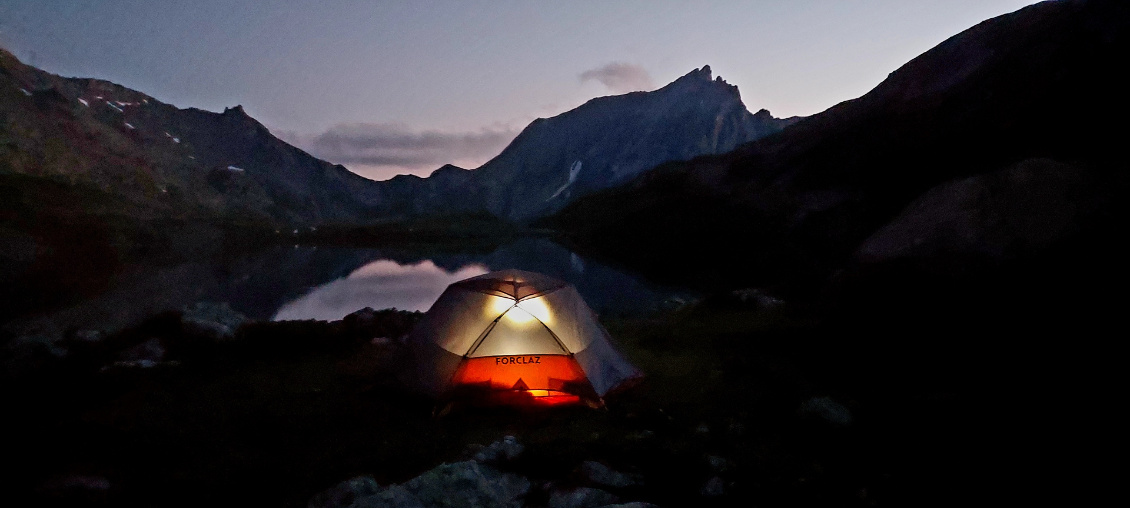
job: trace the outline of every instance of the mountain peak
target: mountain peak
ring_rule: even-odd
[[[729,84],[720,76],[715,78],[709,65],[693,70],[662,88],[679,94],[696,93],[709,90],[714,93],[740,101],[740,93],[737,86]]]
[[[434,176],[438,174],[453,173],[462,173],[470,171],[470,170],[451,164],[446,164],[441,167],[433,171],[429,176]]]
[[[711,84],[723,85],[736,92],[736,85],[731,85],[720,76],[714,77],[710,66],[705,64],[702,68],[695,69],[675,80],[668,86],[675,85],[680,89],[689,87],[696,88],[707,86]]]
[[[226,108],[220,116],[224,121],[232,124],[239,125],[254,131],[267,131],[266,127],[262,125],[259,121],[249,115],[240,104],[235,106]]]
[[[704,65],[702,68],[694,69],[685,75],[677,79],[676,82],[683,81],[698,81],[709,82],[713,80],[712,71],[709,65]]]
[[[446,207],[478,207],[506,220],[526,221],[555,212],[577,197],[623,183],[669,160],[688,160],[701,155],[726,153],[741,145],[781,130],[784,123],[765,112],[752,116],[742,102],[737,87],[715,77],[709,65],[703,65],[657,90],[596,98],[575,109],[547,119],[536,120],[524,129],[502,152],[466,177],[466,186],[448,190]],[[662,148],[655,150],[638,150],[641,146]]]

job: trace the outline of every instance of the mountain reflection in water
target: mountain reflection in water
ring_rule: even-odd
[[[673,296],[686,294],[650,284],[633,275],[584,258],[549,240],[540,238],[527,238],[510,243],[488,254],[473,255],[464,253],[437,254],[421,258],[390,252],[380,252],[380,258],[356,269],[347,276],[326,282],[283,304],[274,315],[273,320],[300,320],[304,319],[337,320],[354,311],[366,307],[426,311],[450,283],[492,271],[512,268],[543,273],[572,283],[596,312],[641,313],[656,309]]]
[[[630,273],[587,259],[545,238],[523,238],[488,252],[426,252],[389,248],[354,248],[305,246],[268,248],[257,252],[193,259],[164,264],[134,263],[98,278],[106,282],[96,290],[76,291],[64,305],[23,316],[14,316],[1,327],[18,336],[32,331],[93,329],[112,332],[133,326],[163,311],[176,311],[200,301],[227,302],[235,310],[254,320],[336,320],[364,307],[425,311],[450,283],[487,272],[512,268],[542,273],[572,283],[597,313],[643,314],[661,307],[671,296],[688,297],[686,292],[654,285]]]
[[[345,277],[322,285],[302,296],[283,305],[274,316],[272,320],[337,320],[360,308],[371,307],[376,309],[393,308],[404,310],[426,311],[448,285],[459,280],[487,273],[488,269],[480,264],[469,264],[453,272],[446,272],[429,260],[403,265],[388,259],[381,259],[364,265]]]

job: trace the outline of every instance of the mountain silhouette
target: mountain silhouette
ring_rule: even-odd
[[[971,192],[1023,184],[1053,199],[1056,182],[1081,181],[1071,198],[1073,214],[1062,234],[1094,227],[1094,220],[1113,220],[1126,212],[1115,200],[1115,189],[1125,189],[1121,120],[1127,117],[1127,99],[1118,79],[1128,48],[1129,8],[1122,2],[1098,0],[1045,2],[983,22],[951,38],[905,64],[867,94],[804,119],[774,135],[743,145],[727,154],[667,164],[614,189],[580,199],[544,223],[570,232],[574,240],[662,270],[661,262],[644,259],[658,248],[671,259],[735,266],[762,265],[758,280],[780,280],[798,274],[829,273],[853,259],[860,244],[934,187],[950,184],[949,190],[932,196],[949,196],[947,204],[932,204],[933,210],[1004,202],[953,193],[955,188]],[[935,251],[976,257],[997,255],[950,243],[937,244]],[[1016,233],[1007,256],[1022,255],[1030,244],[1050,245],[1055,241],[1024,242],[1025,235]],[[968,211],[987,220],[1015,214],[993,208]],[[1001,230],[978,226],[965,234],[980,235]],[[893,246],[891,232],[910,230],[893,228],[884,241],[870,244]],[[1068,208],[1035,200],[1025,206]],[[957,181],[982,175],[984,180],[955,186]],[[1023,183],[1024,174],[1047,182]],[[901,238],[905,242],[926,242],[926,238]]]
[[[6,120],[0,131],[0,171],[37,177],[90,187],[115,197],[114,212],[127,215],[212,217],[297,224],[354,221],[370,216],[373,207],[383,200],[382,188],[338,165],[329,164],[279,140],[238,105],[219,114],[193,108],[179,109],[142,93],[103,80],[60,77],[20,63],[11,53],[0,50],[0,108]]]
[[[555,211],[579,196],[624,182],[663,162],[730,150],[742,143],[773,133],[797,119],[776,119],[763,110],[751,115],[741,101],[736,88],[713,76],[707,65],[658,90],[598,98],[559,116],[534,121],[498,156],[474,171],[447,165],[425,178],[407,175],[376,183],[283,142],[239,106],[215,113],[192,108],[179,109],[145,94],[104,80],[60,77],[24,64],[8,52],[0,52],[0,109],[6,116],[0,153],[0,171],[91,187],[112,197],[114,214],[155,218],[160,216],[199,217],[289,225],[354,224],[441,214],[486,212],[507,220],[524,221]]]

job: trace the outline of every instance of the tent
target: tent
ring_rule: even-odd
[[[584,402],[599,405],[608,392],[641,375],[614,347],[607,332],[573,286],[545,275],[517,270],[503,270],[452,283],[431,307],[407,339],[416,360],[416,383],[434,395],[447,399],[510,404],[563,404]]]

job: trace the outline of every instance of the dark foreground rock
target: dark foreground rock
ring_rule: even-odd
[[[837,427],[845,427],[851,424],[853,420],[850,410],[843,405],[828,397],[813,397],[803,402],[799,407],[799,411],[802,415],[816,417],[830,425]]]
[[[521,455],[524,450],[524,446],[519,442],[515,436],[507,436],[502,439],[475,451],[473,458],[476,462],[495,465],[515,460]]]
[[[247,317],[232,309],[227,302],[199,302],[183,309],[182,323],[188,333],[200,335],[216,341],[220,341],[233,339],[238,328],[247,321]]]
[[[361,476],[340,483],[312,497],[308,508],[361,508],[402,506],[421,507],[544,506],[554,508],[591,508],[617,506],[646,507],[655,505],[639,502],[620,503],[624,489],[641,485],[639,476],[620,473],[596,461],[583,461],[576,469],[580,485],[567,479],[533,480],[529,472],[522,470],[525,447],[515,436],[507,436],[488,445],[471,445],[463,453],[473,459],[438,466],[401,484],[380,487],[373,477]]]
[[[308,506],[312,508],[347,507],[353,505],[358,499],[377,495],[383,490],[374,478],[366,476],[360,476],[343,482],[327,490],[316,495],[309,501]]]
[[[580,467],[580,473],[587,482],[603,487],[618,488],[624,488],[637,485],[639,484],[639,478],[612,469],[604,464],[594,461],[584,461]]]
[[[347,507],[364,508],[393,507],[478,506],[517,507],[523,505],[523,499],[532,486],[529,480],[516,474],[502,472],[490,466],[473,461],[464,461],[451,464],[443,464],[402,484],[380,488],[372,478],[362,477],[349,480],[315,496],[307,506],[311,508],[342,508]]]
[[[608,506],[618,502],[618,498],[614,495],[606,491],[600,489],[588,487],[579,487],[579,488],[564,490],[559,490],[552,493],[549,500],[549,508],[592,508]]]

